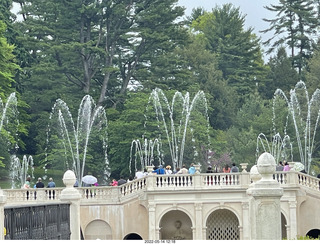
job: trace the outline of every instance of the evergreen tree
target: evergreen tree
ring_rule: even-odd
[[[241,15],[239,8],[235,8],[230,4],[226,4],[221,7],[216,7],[210,12],[206,12],[193,22],[193,27],[195,31],[199,31],[202,36],[207,40],[207,48],[212,52],[216,54],[218,61],[218,68],[223,72],[223,77],[237,92],[240,98],[240,101],[243,102],[246,96],[254,91],[257,83],[264,83],[265,68],[263,63],[259,40],[253,33],[252,27],[247,30],[244,29],[245,16]]]
[[[286,51],[284,47],[280,47],[277,51],[276,55],[270,58],[268,64],[270,68],[267,78],[267,81],[264,86],[260,86],[259,89],[260,94],[263,94],[264,98],[268,99],[272,99],[273,96],[276,89],[280,89],[286,93],[289,96],[290,89],[293,89],[295,85],[299,80],[299,76],[295,69],[292,68],[290,59],[287,55]]]
[[[307,59],[309,59],[312,53],[312,48],[314,44],[313,36],[318,33],[317,27],[319,24],[318,14],[314,0],[280,0],[278,5],[265,6],[266,9],[277,13],[277,17],[274,19],[263,19],[271,24],[268,29],[261,31],[264,33],[272,31],[274,32],[273,37],[263,43],[268,45],[272,44],[268,51],[269,54],[276,48],[283,45],[286,47],[290,48],[292,64],[292,67],[297,68],[301,79],[302,77],[302,72],[306,65]]]

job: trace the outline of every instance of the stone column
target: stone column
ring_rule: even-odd
[[[6,202],[6,197],[0,187],[0,221],[1,219],[0,224],[0,240],[4,240],[4,233],[5,235],[4,230],[4,206]]]
[[[149,235],[148,239],[151,240],[155,240],[157,239],[156,234],[156,215],[155,213],[156,209],[156,205],[152,203],[149,203],[149,208],[148,206],[149,212]]]
[[[243,217],[242,222],[242,234],[240,236],[240,240],[250,240],[250,230],[249,225],[250,227],[249,210],[249,202],[242,202],[242,213]]]
[[[196,240],[202,240],[206,238],[202,236],[203,232],[203,226],[202,209],[202,203],[195,203],[194,206],[195,210],[195,214],[196,218],[195,219],[195,227],[193,233],[193,239]]]
[[[297,202],[295,201],[289,201],[289,213],[290,217],[288,222],[290,222],[286,224],[290,226],[289,236],[288,234],[287,238],[291,240],[296,239],[297,235],[297,217],[296,212]]]
[[[74,172],[70,170],[67,170],[64,175],[63,178],[63,182],[66,186],[66,188],[62,190],[60,198],[62,202],[63,201],[70,203],[70,231],[71,233],[70,240],[79,240],[81,239],[80,232],[80,203],[81,195],[77,189],[72,186],[76,183],[76,178]]]
[[[281,240],[281,214],[280,199],[283,194],[283,190],[280,185],[277,181],[273,179],[273,174],[275,173],[276,163],[274,157],[270,153],[264,152],[259,158],[257,164],[257,168],[262,178],[258,181],[251,187],[247,190],[247,194],[252,197],[250,202],[252,211],[250,211],[252,223],[251,239],[256,240]]]

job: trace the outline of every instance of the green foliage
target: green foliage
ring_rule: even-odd
[[[110,163],[111,173],[112,171],[111,178],[119,179],[120,175],[123,175],[123,177],[128,177],[129,175],[130,147],[133,140],[141,138],[145,131],[144,124],[145,119],[144,114],[145,109],[148,103],[149,94],[141,92],[130,92],[126,101],[124,105],[124,109],[121,111],[117,111],[113,109],[107,109],[107,115],[109,119],[108,126],[108,146],[109,150],[108,155]],[[147,135],[148,139],[153,139],[150,134]]]
[[[314,238],[307,236],[299,236],[298,235],[297,240],[320,240],[320,237],[316,238]]]
[[[290,89],[293,89],[295,85],[299,80],[298,74],[292,67],[290,58],[287,57],[286,51],[284,47],[280,47],[277,51],[276,55],[270,58],[268,64],[270,69],[268,70],[267,80],[265,84],[259,86],[259,92],[267,99],[272,99],[274,93],[278,88],[285,92],[285,94],[289,95]]]
[[[235,8],[232,4],[226,4],[221,7],[216,7],[210,12],[206,12],[193,22],[193,29],[200,32],[201,37],[205,38],[208,50],[216,54],[219,68],[223,74],[223,78],[228,81],[228,84],[236,90],[240,98],[241,104],[247,96],[255,90],[257,83],[264,83],[264,78],[266,71],[263,63],[261,49],[259,44],[259,40],[253,33],[252,27],[245,31],[244,26],[245,17],[240,12],[239,8]]]
[[[266,6],[265,8],[270,11],[275,12],[277,17],[274,19],[263,19],[270,23],[270,27],[262,32],[264,33],[272,31],[274,32],[273,36],[263,44],[272,44],[268,51],[269,54],[276,48],[283,46],[290,48],[292,68],[297,68],[301,79],[303,77],[302,72],[306,67],[307,61],[311,56],[314,43],[314,36],[317,36],[318,32],[319,19],[317,7],[318,3],[313,0],[283,0],[277,5]]]
[[[256,161],[256,156],[257,138],[260,133],[264,133],[267,138],[272,138],[272,113],[271,104],[263,100],[257,95],[251,95],[246,101],[242,107],[238,112],[235,119],[235,124],[227,132],[228,144],[230,148],[232,158],[234,162],[243,163],[248,163],[251,167]]]

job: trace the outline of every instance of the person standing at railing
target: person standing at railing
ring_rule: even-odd
[[[231,170],[228,164],[227,163],[223,169],[223,173],[230,173],[230,169]]]
[[[231,169],[227,163],[223,169],[223,173],[230,173]],[[230,178],[229,180],[230,177],[226,175],[225,177],[226,181],[226,185],[227,184],[229,183],[230,185]]]
[[[56,187],[55,182],[54,183],[53,178],[50,177],[49,180],[47,187],[48,188],[52,188]]]
[[[213,176],[207,176],[207,183],[208,185],[212,185],[214,181],[213,180]],[[206,172],[207,173],[211,174],[214,173],[211,166],[209,165]]]
[[[138,170],[135,174],[136,179],[140,179],[140,178],[144,177],[144,173],[140,170]]]
[[[36,188],[44,188],[44,183],[42,182],[42,178],[40,177],[39,176],[38,181],[36,184]]]
[[[53,182],[53,178],[50,177],[49,180],[47,187],[48,188],[55,188],[56,186],[54,180]],[[50,199],[54,199],[55,197],[55,190],[52,189],[52,190],[45,191],[48,192],[49,198]]]
[[[30,187],[30,183],[31,179],[32,178],[28,177],[27,176],[26,181],[22,188],[27,189],[31,188]]]
[[[169,174],[167,175],[172,174],[171,166],[169,165],[167,165],[166,168],[166,174]]]
[[[179,174],[188,174],[189,173],[188,168],[187,170],[185,165],[183,165],[181,169],[176,173]]]
[[[157,170],[156,169],[156,174],[165,174],[166,173],[162,165],[161,164]]]
[[[288,162],[285,162],[285,167],[284,165],[283,171],[290,171],[290,168]]]
[[[284,166],[283,165],[282,161],[280,161],[278,165],[276,167],[276,171],[283,171]]]
[[[190,167],[188,171],[190,175],[191,175],[195,174],[196,170],[193,163],[190,165]]]
[[[235,163],[233,163],[231,168],[230,171],[231,173],[235,173],[239,172],[239,168],[237,167]]]
[[[111,183],[109,184],[112,186],[118,186],[118,181],[115,180],[117,179],[113,179]]]

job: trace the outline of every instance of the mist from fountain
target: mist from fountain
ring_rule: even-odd
[[[150,166],[153,165],[154,159],[155,156],[161,159],[163,157],[161,154],[161,144],[159,140],[157,138],[153,140],[149,140],[145,138],[142,138],[142,140],[137,139],[132,141],[131,146],[130,153],[130,157],[129,170],[130,174],[132,173],[132,169],[133,159],[134,157],[134,166],[135,172],[139,169],[143,171],[146,167],[146,166]],[[156,155],[154,151],[154,150],[156,149]],[[159,163],[162,160],[158,160]],[[140,162],[139,166],[138,162]],[[157,166],[159,165],[154,165]]]
[[[320,90],[316,89],[310,100],[309,97],[308,92],[304,82],[301,81],[296,84],[295,88],[290,90],[290,99],[288,99],[284,92],[280,89],[277,89],[274,95],[274,108],[278,98],[284,100],[287,105],[288,110],[288,114],[285,125],[285,134],[287,134],[287,128],[290,122],[290,119],[292,119],[294,129],[300,157],[300,161],[304,166],[307,173],[309,174],[310,172],[312,161],[312,155],[314,151],[315,139],[319,121],[320,113]],[[273,120],[275,120],[277,116],[274,109]]]
[[[161,136],[163,132],[165,135],[166,143],[168,143],[171,159],[174,169],[182,167],[187,133],[190,133],[192,138],[191,141],[194,145],[196,143],[195,137],[193,136],[194,130],[191,117],[199,119],[201,116],[206,124],[207,143],[209,144],[209,121],[207,104],[205,95],[203,91],[198,91],[191,102],[190,97],[188,92],[183,96],[181,92],[175,92],[172,99],[171,106],[169,103],[167,98],[162,90],[157,88],[152,91],[149,100],[147,110],[151,107],[153,107],[158,126],[159,134],[157,137],[161,142]],[[195,147],[193,145],[194,157],[198,157],[198,153]],[[150,118],[146,117],[146,124]]]
[[[66,168],[74,171],[80,186],[85,172],[88,149],[91,137],[95,136],[94,143],[97,143],[97,136],[101,145],[104,167],[103,172],[105,182],[110,175],[109,162],[107,156],[107,120],[105,111],[102,106],[96,106],[94,100],[89,94],[83,97],[78,110],[77,123],[75,127],[75,125],[69,108],[63,100],[58,99],[54,105],[51,112],[50,117],[51,124],[49,126],[47,135],[48,139],[47,143],[49,144],[51,137],[54,141],[54,135],[60,139],[59,141],[62,143],[65,154],[65,162]],[[90,158],[92,162],[94,159]]]
[[[11,184],[11,188],[14,189],[23,187],[27,177],[30,176],[33,180],[34,178],[34,166],[33,159],[31,155],[27,157],[28,156],[24,155],[22,161],[15,155],[12,155],[11,158],[10,172]]]

